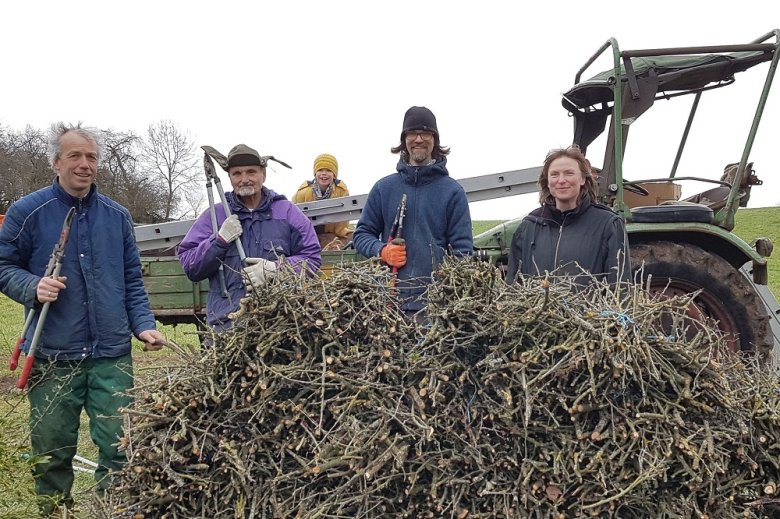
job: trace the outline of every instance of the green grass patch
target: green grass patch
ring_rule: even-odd
[[[472,231],[474,236],[478,235],[504,222],[504,220],[486,220],[482,221],[472,221]]]
[[[11,353],[23,325],[23,307],[1,294],[0,295],[0,353],[2,353],[2,363],[0,363],[0,379],[9,374],[7,360]]]
[[[735,218],[736,224],[734,233],[748,243],[752,243],[756,238],[763,237],[771,239],[773,243],[779,247],[778,252],[770,256],[768,263],[769,287],[776,297],[780,297],[780,208],[775,207],[771,208],[743,208],[738,210]]]
[[[0,293],[0,518],[24,519],[38,517],[33,491],[33,482],[30,462],[25,460],[29,451],[29,406],[25,393],[14,388],[20,371],[10,372],[8,361],[23,324],[23,309],[20,305]],[[138,383],[149,377],[155,376],[157,366],[166,364],[165,359],[171,355],[166,348],[158,352],[144,352],[139,341],[133,340],[134,370]],[[159,329],[169,338],[181,345],[198,345],[195,325],[163,326],[158,325]],[[81,418],[77,454],[91,460],[97,460],[97,450],[90,438],[87,414],[83,412]],[[76,471],[73,492],[76,502],[88,502],[91,498],[95,483],[91,473]]]

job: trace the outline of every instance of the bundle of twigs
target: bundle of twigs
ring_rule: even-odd
[[[684,317],[688,298],[656,300],[637,287],[616,290],[597,284],[584,291],[564,279],[527,279],[509,288],[491,265],[463,261],[444,264],[429,292],[429,327],[415,325],[400,314],[387,270],[373,263],[348,266],[324,280],[283,274],[248,299],[234,329],[203,357],[187,357],[181,369],[138,389],[134,408],[126,410],[128,463],[109,499],[114,515],[142,517],[377,517],[718,517],[771,517],[780,453],[780,386],[772,373],[741,358],[717,351],[721,339],[711,328]]]
[[[431,318],[438,335],[431,337],[431,349],[446,357],[468,358],[475,347],[487,353],[456,378],[469,380],[474,401],[458,403],[468,409],[470,447],[477,450],[472,459],[497,451],[504,460],[517,460],[510,470],[471,471],[471,477],[487,483],[470,487],[469,496],[491,491],[505,496],[504,502],[484,505],[484,498],[475,497],[467,507],[510,517],[773,517],[780,450],[780,386],[775,374],[751,359],[728,354],[719,349],[723,339],[705,323],[693,322],[686,314],[692,298],[653,299],[637,285],[616,290],[597,284],[584,291],[564,279],[526,279],[508,289],[486,290],[485,285],[496,285],[493,277],[477,268],[467,279],[476,281],[474,286],[450,270],[439,272],[442,281],[431,290]]]

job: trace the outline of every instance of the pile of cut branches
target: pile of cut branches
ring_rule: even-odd
[[[499,272],[486,263],[445,262],[429,291],[428,326],[422,327],[403,317],[386,269],[374,263],[353,264],[322,279],[283,274],[247,299],[232,331],[218,338],[216,346],[201,357],[182,353],[182,367],[137,390],[135,407],[126,410],[128,462],[108,500],[113,516],[178,518],[205,517],[331,518],[438,517],[472,518],[657,517],[716,518],[771,517],[775,510],[780,453],[780,386],[774,374],[746,359],[717,350],[723,341],[712,328],[685,317],[689,298],[654,299],[637,287],[616,290],[597,284],[583,291],[566,279],[528,279],[506,287]]]

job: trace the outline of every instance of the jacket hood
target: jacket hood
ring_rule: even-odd
[[[400,160],[397,165],[397,171],[403,179],[405,183],[412,185],[420,185],[430,183],[436,178],[442,176],[449,176],[448,171],[446,167],[447,159],[443,158],[436,161],[432,164],[421,166],[414,166]]]

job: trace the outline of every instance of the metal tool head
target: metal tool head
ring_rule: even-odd
[[[398,224],[396,233],[395,238],[403,238],[403,228],[406,210],[407,208],[407,194],[403,193],[401,201],[399,208],[399,213]]]
[[[72,225],[72,223],[76,213],[76,207],[71,207],[68,211],[64,220],[59,240],[54,250],[53,257],[59,255],[63,255],[64,253],[65,246],[67,242]],[[48,276],[51,273],[47,273]]]
[[[72,224],[72,222],[75,216],[76,211],[76,207],[71,207],[66,215],[63,226],[63,230],[67,229],[69,230]]]
[[[292,170],[291,166],[284,162],[270,155],[266,155],[268,156],[261,156],[261,160],[265,161],[264,162],[264,166],[267,165],[268,160],[272,160],[285,167]]]
[[[205,152],[204,161],[204,167],[208,178],[209,174],[209,166],[212,174],[212,178],[216,176],[215,168],[211,159],[215,160],[224,170],[227,170],[228,161],[226,156],[210,146],[205,145],[200,148]],[[207,161],[209,165],[206,166]]]
[[[208,153],[204,153],[204,157],[203,162],[204,166],[204,170],[207,180],[210,181],[213,179],[218,179],[212,158],[210,157]]]

